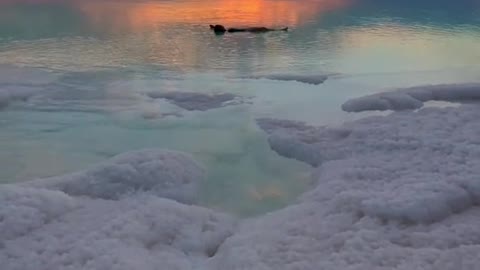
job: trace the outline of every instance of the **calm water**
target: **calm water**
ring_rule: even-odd
[[[254,123],[257,117],[272,117],[301,120],[317,124],[334,125],[363,116],[342,113],[338,106],[349,98],[396,87],[435,83],[471,82],[480,80],[480,0],[436,1],[350,0],[208,0],[133,1],[0,0],[0,86],[35,92],[27,101],[14,102],[0,112],[0,182],[12,182],[59,174],[84,168],[121,152],[148,147],[164,147],[189,152],[208,167],[209,174],[202,191],[203,204],[244,215],[259,213],[284,205],[309,186],[308,167],[300,163],[282,158],[270,151],[264,135]],[[249,100],[246,104],[202,112],[188,112],[164,101],[150,99],[144,94],[153,91],[184,91],[206,93],[233,93]],[[255,35],[242,33],[216,36],[207,29],[210,23],[220,23],[229,26],[251,26],[290,27],[291,31]],[[279,74],[335,74],[324,84],[316,86],[294,82],[247,79],[243,77]]]

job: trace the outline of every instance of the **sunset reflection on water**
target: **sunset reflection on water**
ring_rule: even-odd
[[[308,0],[299,2],[290,0],[213,0],[209,1],[169,1],[147,2],[132,2],[119,4],[113,1],[79,1],[75,3],[87,16],[91,22],[103,25],[107,19],[112,27],[127,28],[134,30],[140,30],[145,27],[187,23],[192,24],[204,24],[216,23],[234,26],[251,26],[255,25],[272,26],[297,26],[322,13],[347,6],[350,0]]]
[[[462,15],[462,21],[455,27],[449,26],[456,21],[452,19],[443,21],[433,10],[431,20],[425,21],[425,15],[415,8],[405,11],[398,2],[378,1],[379,8],[372,7],[373,0],[202,0],[160,0],[156,1],[116,0],[0,0],[0,46],[8,46],[8,50],[0,50],[0,63],[32,65],[68,70],[86,70],[98,68],[136,67],[149,69],[154,66],[160,69],[187,72],[215,72],[244,75],[271,72],[324,73],[367,73],[418,70],[430,70],[467,64],[477,65],[478,59],[478,23],[472,22],[476,17],[467,12]],[[256,35],[242,33],[214,36],[208,27],[209,24],[223,24],[228,27],[256,26],[277,27],[290,27],[291,31]]]

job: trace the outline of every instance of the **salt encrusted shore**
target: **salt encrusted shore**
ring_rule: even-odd
[[[452,96],[467,103],[457,107],[435,108],[394,112],[386,116],[375,116],[348,123],[336,128],[314,127],[304,123],[275,119],[258,119],[259,125],[268,135],[272,149],[285,156],[303,161],[314,166],[315,185],[289,206],[262,216],[242,220],[195,205],[194,195],[203,176],[203,169],[186,154],[161,150],[146,150],[125,154],[80,173],[26,183],[0,186],[0,258],[2,270],[104,269],[176,269],[337,270],[413,270],[475,270],[480,263],[480,144],[480,105],[471,102],[477,91],[469,90],[459,98],[458,86],[428,87],[429,98],[419,99],[422,103],[440,96]]]

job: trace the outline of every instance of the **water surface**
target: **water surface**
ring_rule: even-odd
[[[125,151],[149,147],[163,147],[191,153],[208,168],[209,174],[202,191],[203,204],[244,215],[256,214],[282,206],[307,189],[310,182],[307,165],[278,156],[269,149],[265,136],[256,126],[255,119],[259,117],[271,117],[301,120],[316,124],[334,125],[363,116],[340,112],[340,104],[350,98],[391,88],[428,84],[480,81],[480,5],[478,1],[429,1],[323,0],[245,0],[100,1],[60,0],[26,1],[0,0],[0,87],[21,88],[35,93],[27,99],[12,102],[0,112],[0,182],[13,182],[59,174],[81,169]],[[163,100],[149,98],[148,92],[232,93],[245,99],[244,104],[203,111],[187,111]],[[291,27],[288,33],[276,32],[259,35],[243,33],[214,36],[207,25],[217,23],[234,27],[246,26]],[[319,85],[251,78],[271,74],[333,75],[323,84]]]

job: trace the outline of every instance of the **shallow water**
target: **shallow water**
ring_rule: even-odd
[[[29,98],[10,102],[0,113],[0,182],[16,182],[78,170],[125,151],[149,147],[164,147],[191,153],[208,168],[209,174],[202,191],[202,200],[205,205],[245,215],[260,213],[279,207],[289,202],[308,187],[310,181],[307,165],[280,157],[269,149],[265,136],[256,125],[255,118],[271,117],[301,120],[316,124],[336,125],[368,114],[351,115],[340,111],[340,105],[349,98],[397,87],[405,87],[413,85],[480,81],[480,4],[476,1],[424,1],[420,4],[411,1],[341,0],[305,0],[301,4],[290,0],[138,1],[0,1],[0,88],[24,89],[32,93]],[[150,98],[147,93],[168,91],[207,93],[232,93],[243,98],[241,104],[204,111],[187,111],[163,100]],[[229,26],[249,26],[290,27],[291,31],[255,35],[243,33],[216,36],[207,28],[210,23],[220,23]],[[273,74],[331,75],[326,82],[321,85],[253,78]]]

